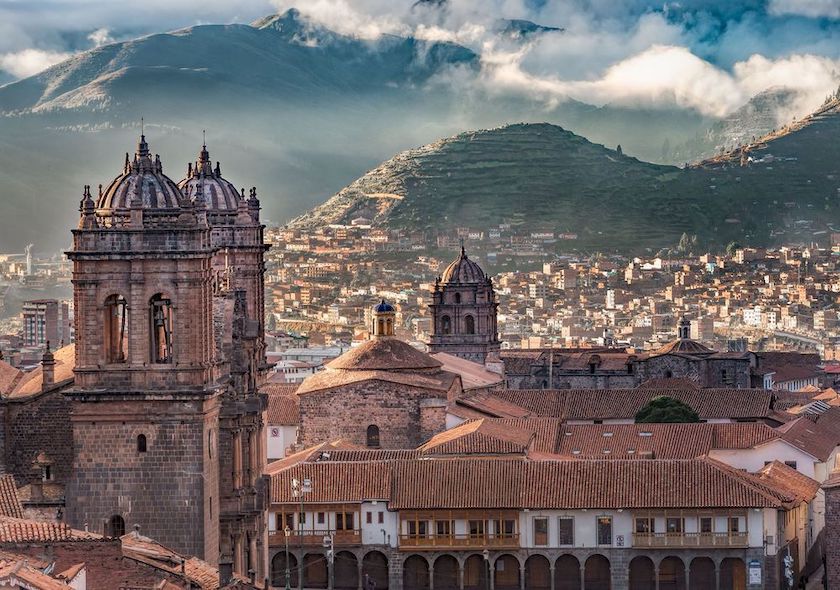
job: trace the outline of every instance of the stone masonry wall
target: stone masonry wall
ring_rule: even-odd
[[[141,400],[115,400],[104,403],[73,401],[74,471],[68,490],[67,523],[76,528],[84,528],[86,523],[94,532],[104,532],[106,522],[115,514],[124,518],[127,533],[137,523],[142,533],[182,553],[199,556],[215,564],[218,558],[218,516],[209,517],[210,497],[218,496],[218,458],[209,459],[206,442],[218,419],[216,399],[205,402],[199,399],[189,401]],[[146,435],[147,452],[138,452],[137,436]]]
[[[69,478],[72,466],[72,428],[70,422],[70,403],[61,392],[51,392],[6,404],[5,430],[7,441],[5,452],[6,471],[14,474],[16,481],[19,486],[41,480],[41,473],[32,470],[32,463],[39,451],[44,451],[53,462],[52,469],[53,479],[58,482],[66,482]]]
[[[447,397],[445,393],[386,382],[371,380],[343,386],[324,391],[309,393],[300,397],[301,424],[300,429],[300,440],[305,447],[321,442],[341,438],[360,445],[366,445],[366,432],[369,425],[379,426],[381,448],[414,448],[424,442],[424,433],[421,427],[420,405],[422,400]]]

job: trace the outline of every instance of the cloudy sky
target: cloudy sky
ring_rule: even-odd
[[[657,2],[646,0],[246,0],[148,0],[134,5],[110,0],[0,0],[0,83],[31,75],[77,52],[117,40],[204,23],[250,22],[258,17],[295,7],[313,20],[340,32],[374,39],[383,34],[411,34],[430,39],[451,40],[473,48],[484,56],[483,82],[498,92],[527,92],[547,98],[569,96],[593,103],[620,102],[688,106],[713,116],[724,116],[756,93],[773,86],[789,86],[801,92],[806,109],[840,84],[840,0],[685,0]],[[545,35],[526,43],[509,41],[497,33],[499,18],[520,18],[565,29],[562,33]]]

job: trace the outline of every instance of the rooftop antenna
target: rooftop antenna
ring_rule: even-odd
[[[144,119],[145,118],[141,117],[141,135],[144,135]]]

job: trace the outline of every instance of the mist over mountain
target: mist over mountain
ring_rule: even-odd
[[[338,33],[294,9],[244,25],[203,25],[101,46],[76,55],[36,75],[0,87],[0,216],[28,221],[3,228],[0,249],[14,249],[33,241],[41,251],[63,248],[70,238],[67,229],[75,224],[82,185],[107,184],[121,168],[124,151],[134,151],[142,116],[152,149],[161,155],[166,173],[178,180],[198,151],[205,128],[211,157],[221,161],[224,174],[237,186],[257,185],[267,220],[284,222],[310,209],[392,154],[470,129],[495,127],[517,121],[549,121],[610,147],[621,144],[625,153],[647,160],[672,163],[692,160],[691,142],[716,123],[714,118],[675,103],[670,107],[619,103],[596,106],[573,100],[486,86],[486,57],[451,41],[385,34],[373,39]],[[530,46],[534,39],[561,39],[568,32],[526,20],[496,20],[492,31],[506,47]],[[744,133],[763,134],[763,119],[752,117],[742,125]],[[696,148],[696,156],[708,154],[706,143]],[[679,152],[665,146],[689,146]]]

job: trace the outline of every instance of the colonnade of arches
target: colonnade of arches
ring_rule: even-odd
[[[487,559],[477,552],[461,560],[450,554],[434,555],[414,554],[402,557],[401,589],[412,590],[530,590],[613,590],[613,579],[625,572],[616,572],[607,556],[593,553],[581,561],[574,555],[566,554],[553,559],[541,554],[532,554],[522,561],[513,554],[494,555]],[[741,558],[724,558],[718,564],[709,557],[700,556],[684,560],[676,555],[666,556],[657,562],[645,555],[639,555],[630,560],[626,570],[627,589],[635,590],[746,590],[746,566]],[[389,559],[382,551],[372,550],[360,556],[347,550],[335,552],[333,566],[334,590],[383,590],[389,588]],[[328,589],[329,567],[324,553],[304,553],[302,565],[303,587],[309,589]],[[271,583],[274,588],[284,588],[286,583],[286,553],[281,551],[272,558]],[[301,569],[297,557],[290,552],[288,558],[289,583],[291,588],[297,588]]]

